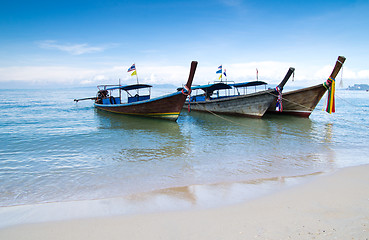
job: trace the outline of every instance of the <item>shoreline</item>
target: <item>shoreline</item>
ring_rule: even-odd
[[[316,177],[326,173],[321,171],[300,175],[282,176],[232,182],[224,182],[204,184],[198,184],[157,189],[147,192],[136,193],[114,197],[63,201],[55,201],[5,206],[0,206],[0,229],[20,225],[47,222],[66,221],[79,219],[134,215],[140,215],[152,213],[175,211],[216,208],[233,205],[259,198],[308,181],[312,178]]]
[[[369,165],[363,165],[336,170],[337,171],[312,178],[305,182],[247,201],[227,206],[203,209],[179,210],[107,217],[94,217],[73,220],[50,222],[26,224],[0,229],[0,239],[156,239],[310,239],[352,239],[368,239],[369,233],[369,190],[367,186],[369,179]]]

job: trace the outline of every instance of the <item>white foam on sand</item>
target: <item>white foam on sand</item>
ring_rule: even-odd
[[[311,179],[306,183],[298,185],[240,203],[227,206],[213,208],[157,212],[151,213],[104,217],[32,224],[27,224],[0,229],[0,239],[91,239],[211,239],[351,239],[368,239],[369,233],[369,165],[364,165],[342,169],[332,174],[325,174]],[[54,214],[50,211],[43,214]]]
[[[98,217],[104,217],[126,215],[143,214],[147,213],[211,208],[235,204],[263,196],[271,193],[302,182],[320,173],[316,173],[308,175],[285,177],[278,177],[238,182],[223,183],[203,185],[196,185],[177,187],[158,190],[126,196],[111,198],[73,201],[59,202],[50,202],[35,204],[0,207],[0,228],[23,224],[47,222]]]

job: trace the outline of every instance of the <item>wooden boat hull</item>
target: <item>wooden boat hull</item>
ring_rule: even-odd
[[[281,112],[276,111],[276,100],[272,102],[270,106],[267,111],[268,113],[297,116],[301,117],[308,118],[327,90],[322,84],[317,85],[289,92],[283,93],[283,111]]]
[[[151,99],[120,104],[102,104],[95,100],[94,106],[98,109],[109,112],[130,115],[158,118],[176,121],[180,113],[186,99],[188,95],[188,90],[191,89],[192,84],[195,72],[198,64],[196,61],[192,61],[189,76],[187,82],[185,86],[186,90],[179,91],[171,94]]]
[[[98,109],[105,111],[122,114],[139,116],[146,117],[150,117],[166,119],[176,121],[179,115],[187,96],[181,92],[177,92],[172,94],[144,101],[134,102],[135,103],[115,104],[109,105],[103,104],[99,104],[95,103],[94,106]]]
[[[261,118],[265,113],[271,104],[278,96],[277,89],[270,89],[266,90],[244,95],[229,96],[210,100],[200,101],[195,101],[191,102],[191,110],[207,112],[233,115],[237,115],[256,118]],[[282,89],[290,77],[293,73],[295,69],[290,67],[283,80],[280,83],[277,88]],[[188,107],[188,102],[186,102],[184,107]]]
[[[291,115],[308,118],[327,90],[331,86],[327,81],[326,83],[313,86],[285,93],[284,92],[282,97],[283,107],[283,112],[278,112],[275,110],[276,106],[276,101],[274,101],[268,109],[268,113],[275,113],[287,115]],[[346,59],[345,57],[339,56],[334,67],[332,72],[329,78],[335,79],[342,66]]]
[[[272,102],[275,100],[277,93],[274,89],[264,91],[246,95],[242,95],[229,97],[205,101],[193,102],[190,103],[190,109],[196,111],[210,112],[214,113],[245,116],[257,118],[261,118],[264,114]],[[184,103],[184,107],[188,108],[188,102]]]

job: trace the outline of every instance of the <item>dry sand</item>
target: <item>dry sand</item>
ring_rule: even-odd
[[[22,225],[0,229],[0,240],[23,239],[37,240],[46,239],[120,239],[199,239],[203,240],[228,239],[369,239],[369,165],[343,169],[331,174],[317,177],[307,183],[240,204],[212,209],[154,213],[141,215],[75,220]]]

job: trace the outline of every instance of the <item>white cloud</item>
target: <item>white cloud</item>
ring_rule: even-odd
[[[358,74],[358,78],[365,79],[369,79],[369,70],[361,70],[363,71],[359,71]]]
[[[105,75],[101,74],[99,75],[97,75],[93,77],[94,82],[95,81],[99,81],[106,80],[109,78]]]
[[[131,65],[122,65],[99,69],[91,68],[83,68],[63,66],[22,66],[4,67],[0,68],[0,82],[16,81],[20,82],[23,81],[41,85],[47,83],[82,85],[117,84],[120,78],[122,84],[131,84],[136,82],[136,76],[131,77],[127,70]],[[311,67],[304,65],[300,66],[294,63],[265,61],[266,62],[235,63],[222,65],[227,71],[228,80],[237,82],[252,81],[256,79],[256,68],[258,69],[259,75],[259,79],[273,85],[277,85],[283,78],[290,67],[296,67],[294,82],[291,78],[287,85],[291,87],[310,86],[324,82],[328,77],[333,69],[333,65],[329,65],[319,68],[312,66]],[[141,83],[156,84],[171,84],[176,86],[180,86],[186,82],[188,78],[190,67],[190,63],[185,66],[166,66],[156,63],[145,63],[138,66],[136,64],[138,77]],[[218,80],[219,74],[216,74],[218,65],[214,66],[205,66],[199,63],[195,76],[193,84],[196,85],[206,84]],[[342,76],[345,86],[360,82],[365,84],[369,78],[369,70],[354,71],[344,67]],[[337,77],[341,80],[341,71]]]
[[[112,44],[104,46],[90,46],[90,45],[86,43],[78,44],[61,44],[56,41],[52,40],[47,40],[39,42],[38,43],[38,44],[40,48],[49,49],[54,49],[66,52],[73,55],[80,55],[84,54],[89,53],[101,52],[108,48],[113,46],[115,44]]]
[[[47,83],[63,83],[67,84],[76,83],[81,84],[86,83],[89,81],[93,81],[102,80],[101,74],[105,73],[107,75],[111,74],[111,71],[107,70],[101,70],[81,68],[61,66],[20,66],[18,67],[10,67],[0,68],[0,82],[11,81],[22,81],[41,85]]]

